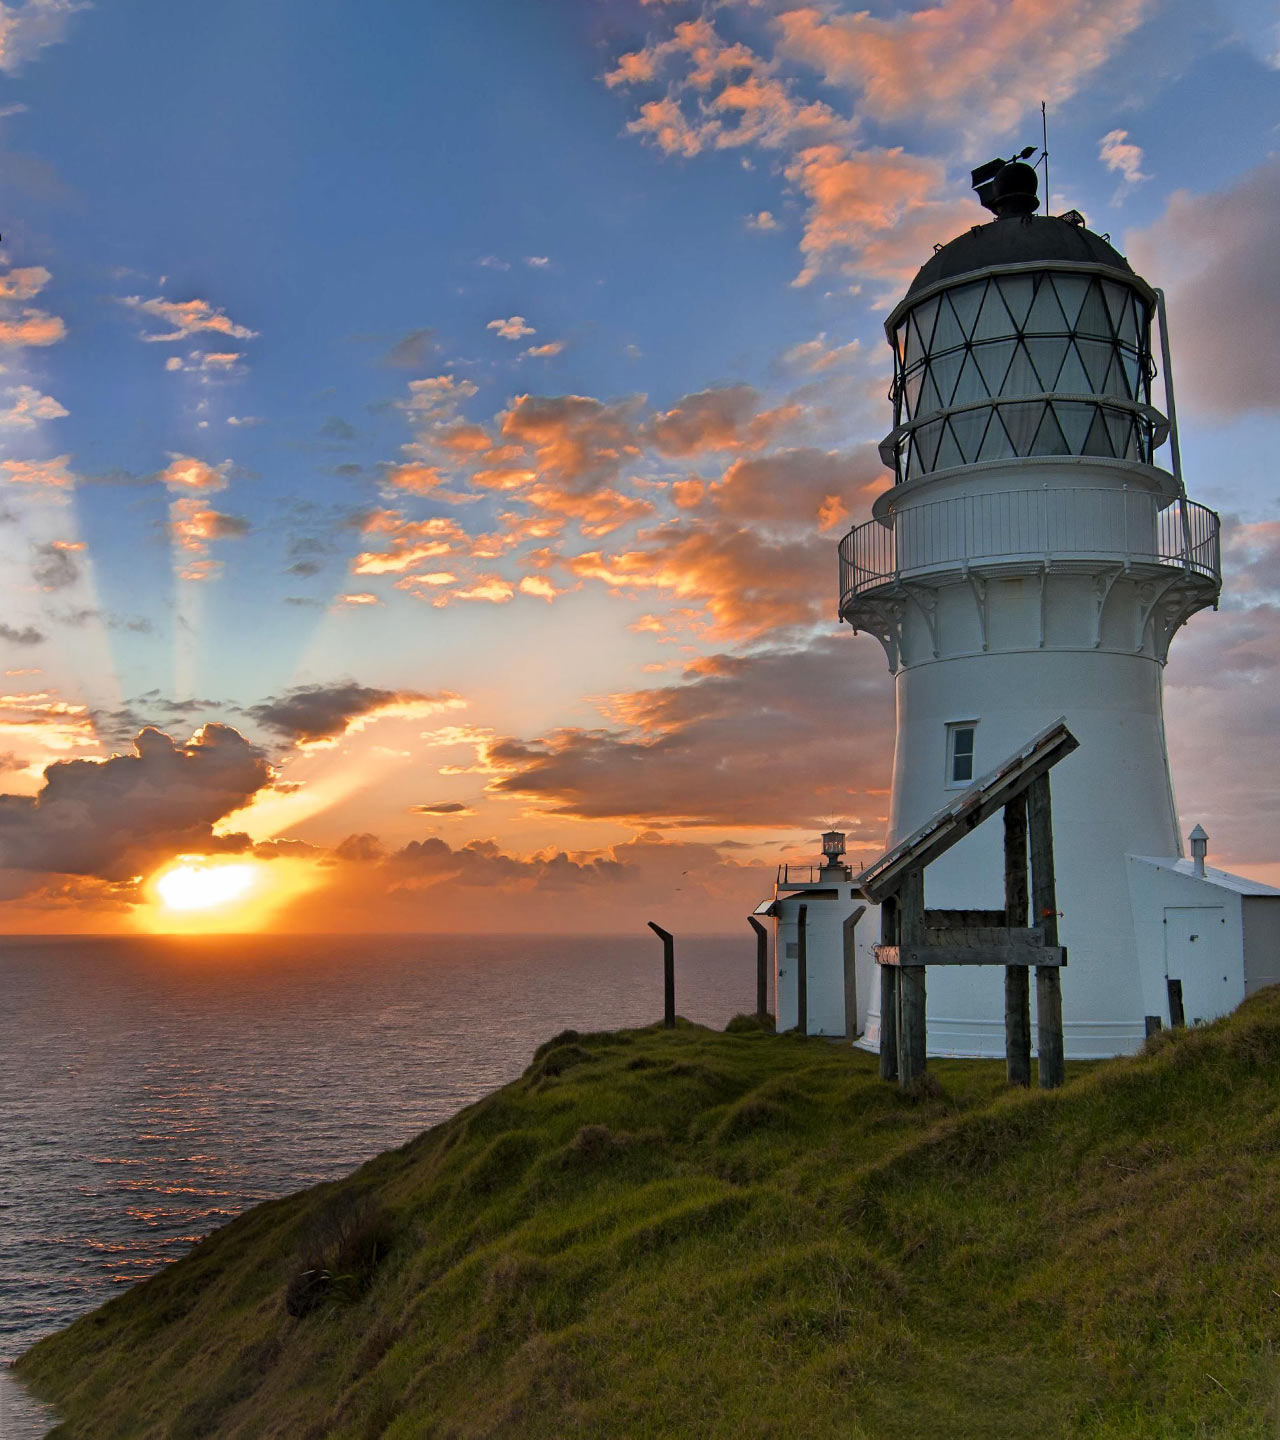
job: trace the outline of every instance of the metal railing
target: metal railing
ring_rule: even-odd
[[[776,883],[780,886],[810,885],[818,883],[825,877],[829,882],[832,878],[832,867],[809,864],[782,863],[777,867]],[[852,870],[844,861],[837,868],[843,872],[846,880],[852,876]]]
[[[1125,488],[1047,488],[960,496],[891,510],[884,521],[873,520],[856,527],[840,541],[840,610],[861,593],[925,572],[982,564],[1068,560],[1095,560],[1118,565],[1175,568],[1220,584],[1219,517],[1206,507],[1183,499],[1164,504],[1153,493]]]

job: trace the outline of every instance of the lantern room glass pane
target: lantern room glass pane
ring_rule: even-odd
[[[972,338],[977,341],[1009,336],[1014,330],[1009,314],[1000,296],[998,285],[993,284],[988,288],[975,324]]]
[[[1056,384],[1052,388],[1064,393],[1087,394],[1094,389],[1081,361],[1075,344],[1071,344],[1066,356]]]
[[[1028,312],[1034,297],[1035,281],[1033,276],[1026,274],[1001,276],[997,282],[1011,318],[1015,327],[1020,330],[1024,328]]]
[[[931,368],[934,382],[944,407],[952,404],[957,381],[965,355],[964,350],[955,350],[934,359]]]
[[[1004,340],[989,344],[976,346],[972,353],[972,362],[976,363],[988,392],[993,395],[1001,395],[1016,342],[1012,340]]]
[[[989,409],[978,409],[959,413],[953,415],[950,422],[952,430],[966,463],[972,463],[976,461],[980,452],[984,432],[991,415]]]
[[[988,282],[980,281],[958,287],[948,293],[965,338],[972,336],[973,327]]]
[[[963,344],[966,338],[955,315],[948,296],[944,294],[941,299],[930,350],[934,355]]]
[[[1113,332],[1111,320],[1101,292],[1100,285],[1096,282],[1088,286],[1088,292],[1074,327],[1081,334],[1110,339]]]
[[[1024,328],[1031,333],[1058,334],[1066,333],[1070,330],[1047,274],[1041,278]]]
[[[1078,328],[1076,322],[1090,285],[1089,277],[1085,275],[1055,274],[1052,280],[1069,327],[1073,329]]]

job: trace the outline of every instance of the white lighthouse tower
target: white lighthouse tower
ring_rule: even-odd
[[[1157,461],[1171,425],[1152,405],[1153,321],[1164,331],[1161,298],[1080,215],[1037,216],[1036,172],[1024,163],[996,161],[973,174],[979,196],[997,217],[938,248],[885,323],[894,358],[894,427],[880,448],[897,481],[841,544],[841,618],[881,640],[895,679],[897,728],[888,845],[894,845],[1030,737],[1063,716],[1081,745],[1053,774],[1060,935],[1071,960],[1062,982],[1066,1054],[1101,1057],[1137,1048],[1153,1003],[1139,957],[1145,902],[1131,894],[1132,857],[1162,857],[1169,868],[1182,856],[1165,742],[1161,677],[1173,636],[1195,611],[1216,604],[1220,587],[1218,517],[1185,497],[1174,441],[1171,472]],[[998,971],[941,966],[929,975],[928,1036],[935,1054],[1003,1054],[1003,977]],[[930,907],[1000,907],[998,839],[989,826],[964,840],[930,870]],[[878,997],[873,989],[865,1043],[879,1043]],[[1163,358],[1165,407],[1172,410],[1167,354]]]

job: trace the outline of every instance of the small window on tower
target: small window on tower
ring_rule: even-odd
[[[974,778],[974,758],[976,721],[951,723],[947,727],[947,785],[951,788],[962,788],[971,784]]]

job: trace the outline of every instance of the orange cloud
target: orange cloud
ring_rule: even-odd
[[[533,327],[527,325],[523,316],[515,315],[505,319],[496,319],[488,322],[486,328],[495,332],[502,338],[514,341],[532,335],[536,333]]]
[[[17,483],[61,489],[69,488],[74,482],[74,477],[67,469],[71,459],[70,455],[63,455],[47,460],[12,460],[0,461],[0,470],[7,480]]]
[[[636,419],[641,402],[635,398],[607,403],[577,394],[550,397],[524,394],[516,397],[499,419],[503,439],[533,448],[538,471],[545,477],[556,479],[585,490],[615,477],[624,462],[640,453],[635,431]]]
[[[66,337],[66,327],[61,318],[33,308],[24,308],[16,317],[0,317],[0,345],[43,347],[57,343]]]
[[[1043,99],[1062,104],[1108,59],[1149,13],[1152,0],[948,0],[943,4],[881,16],[862,10],[843,14],[807,5],[782,12],[777,18],[782,54],[813,66],[828,84],[854,87],[860,94],[859,109],[877,121],[920,120],[963,127],[969,135],[998,133],[1012,128]]]
[[[530,742],[501,738],[481,747],[485,762],[496,774],[489,791],[534,800],[555,815],[680,826],[819,827],[834,813],[845,817],[856,841],[878,848],[885,830],[879,802],[868,798],[887,786],[893,748],[891,687],[880,656],[842,636],[822,638],[801,649],[773,650],[750,656],[712,655],[676,684],[612,696],[608,707],[622,729],[561,729]]]
[[[353,559],[351,568],[353,574],[403,574],[426,561],[450,554],[467,539],[466,533],[450,518],[436,517],[421,521],[409,521],[395,510],[378,510],[365,517],[362,527],[364,532],[385,535],[389,541],[385,550],[362,552]]]
[[[42,291],[52,278],[51,274],[44,266],[15,267],[0,275],[0,300],[11,301],[24,301],[33,298]]]
[[[934,198],[946,192],[945,175],[941,162],[909,154],[899,147],[888,150],[853,150],[831,143],[802,148],[785,167],[786,178],[808,199],[809,209],[800,247],[806,263],[795,283],[802,286],[812,280],[829,258],[843,254],[853,268],[897,280],[917,269],[929,253],[929,246],[921,250],[914,231],[922,220],[945,239],[982,217],[976,201],[969,199],[950,203]]]
[[[223,310],[202,299],[194,298],[187,301],[171,301],[158,297],[146,300],[138,295],[121,298],[122,304],[138,313],[173,328],[168,332],[141,335],[142,340],[150,342],[172,342],[200,332],[211,332],[238,339],[253,339],[258,333],[232,321]]]
[[[231,467],[230,459],[214,466],[195,457],[171,452],[169,465],[159,473],[158,479],[171,490],[179,493],[196,491],[213,492],[225,488]]]
[[[799,406],[783,406],[763,412],[759,410],[760,396],[753,386],[743,384],[712,389],[687,395],[669,410],[653,416],[643,428],[644,439],[665,456],[684,457],[708,450],[758,449],[773,439],[779,430],[798,419],[802,413]]]
[[[10,401],[8,409],[0,409],[0,425],[17,429],[32,429],[39,421],[65,417],[70,413],[58,401],[28,385],[11,386],[6,392]]]
[[[384,478],[388,484],[395,488],[415,494],[427,494],[444,483],[447,478],[438,467],[422,464],[408,463],[388,467],[384,473]]]
[[[786,625],[813,623],[831,609],[813,585],[813,576],[833,563],[829,539],[768,539],[752,529],[724,520],[672,522],[642,534],[636,548],[606,557],[600,550],[563,558],[563,564],[570,573],[583,579],[596,579],[615,589],[660,590],[679,600],[696,602],[708,612],[716,635],[754,639]]]

